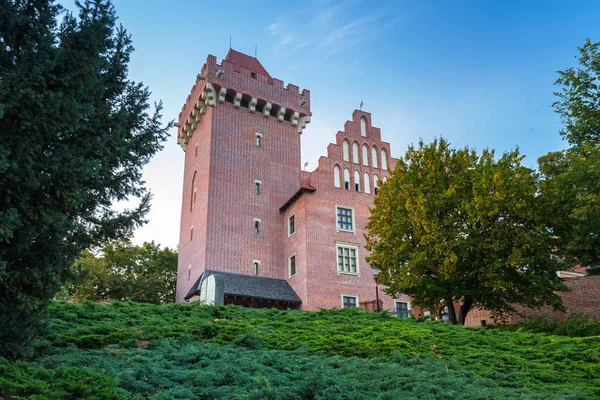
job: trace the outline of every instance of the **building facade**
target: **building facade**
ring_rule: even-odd
[[[178,118],[178,141],[185,153],[183,196],[180,232],[177,301],[199,300],[252,307],[273,307],[309,310],[349,307],[377,308],[376,297],[380,299],[379,308],[397,310],[402,315],[410,313],[409,297],[390,298],[375,286],[373,269],[364,261],[367,254],[363,235],[374,196],[394,165],[389,143],[382,141],[380,130],[372,125],[371,114],[357,109],[339,132],[313,172],[301,171],[300,135],[310,121],[310,92],[271,77],[256,58],[231,50],[219,64],[214,56],[209,55]]]

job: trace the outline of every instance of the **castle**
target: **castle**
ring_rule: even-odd
[[[390,144],[381,140],[381,130],[373,126],[370,113],[356,109],[320,160],[313,172],[302,171],[300,135],[310,121],[310,92],[271,77],[257,59],[230,49],[225,59],[218,64],[215,56],[209,55],[179,115],[177,139],[185,153],[182,212],[181,216],[177,286],[177,301],[201,300],[208,303],[235,304],[247,307],[270,307],[315,310],[322,308],[357,307],[394,310],[400,315],[409,315],[410,297],[392,298],[383,293],[374,283],[374,270],[364,261],[367,254],[363,235],[373,198],[395,164],[390,151]]]

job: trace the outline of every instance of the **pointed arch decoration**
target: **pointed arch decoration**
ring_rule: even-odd
[[[339,188],[340,186],[341,188],[340,179],[340,170],[338,166],[336,166],[338,165],[334,166],[334,186]]]
[[[366,137],[367,136],[366,129],[367,122],[365,118],[363,117],[361,117],[360,120],[360,125],[361,135],[362,137]]]
[[[345,161],[349,161],[349,144],[347,140],[344,140],[343,143],[343,160]]]
[[[367,193],[371,193],[370,186],[370,178],[368,173],[366,171],[363,176],[363,180],[364,192]]]
[[[368,159],[368,153],[369,153],[367,145],[363,144],[362,149],[362,164],[366,166],[370,165],[369,164]]]
[[[387,159],[387,151],[384,149],[382,149],[381,152],[381,167],[383,170],[387,170],[388,169],[387,164],[388,166]]]
[[[344,169],[344,180],[345,184],[344,188],[347,190],[350,190],[350,173],[348,169],[346,169],[348,168]]]
[[[359,150],[358,145],[355,141],[352,146],[352,156],[353,160],[352,162],[356,164],[359,164]]]
[[[371,159],[372,165],[375,168],[379,167],[378,166],[378,161],[377,163],[378,154],[377,154],[378,152],[376,147],[373,147],[371,153],[372,161]]]
[[[354,187],[355,191],[360,192],[360,175],[357,169],[354,172]]]

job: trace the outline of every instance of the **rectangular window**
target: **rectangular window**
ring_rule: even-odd
[[[289,275],[290,277],[295,275],[296,273],[296,257],[297,256],[293,255],[289,258]]]
[[[342,296],[342,302],[343,308],[356,308],[357,306],[357,297],[355,296]]]
[[[295,233],[295,215],[291,215],[288,219],[288,236],[290,236]]]
[[[406,318],[410,315],[410,311],[409,306],[407,302],[403,302],[397,301],[395,303],[395,315],[402,318]]]
[[[353,209],[349,208],[337,207],[337,229],[350,230],[350,231],[354,230],[353,217]]]
[[[259,220],[255,220],[254,223],[254,229],[255,233],[259,233],[259,226],[260,222]]]
[[[255,194],[259,195],[260,193],[260,182],[255,182]]]
[[[354,274],[358,273],[358,258],[357,256],[358,250],[357,246],[337,244],[337,268],[338,272],[345,273],[350,273]]]
[[[256,136],[256,146],[259,147],[260,147],[261,143],[261,139],[262,135],[257,133]]]
[[[253,271],[256,276],[258,273],[260,261],[256,260],[254,260],[253,263]]]

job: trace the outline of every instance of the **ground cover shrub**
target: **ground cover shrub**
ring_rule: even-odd
[[[538,392],[556,392],[566,389],[581,389],[588,398],[600,398],[600,342],[597,337],[572,337],[529,333],[522,330],[514,332],[498,329],[451,326],[437,322],[421,322],[396,318],[386,313],[367,313],[356,310],[324,310],[317,312],[283,312],[276,310],[242,310],[237,307],[204,306],[199,304],[170,304],[162,306],[121,302],[106,305],[91,303],[78,304],[54,302],[49,309],[49,326],[39,342],[38,354],[48,354],[74,345],[82,351],[104,350],[108,346],[117,347],[122,351],[143,342],[151,349],[164,339],[175,339],[197,344],[235,345],[238,349],[301,351],[320,357],[358,357],[364,359],[388,358],[398,352],[409,358],[426,358],[440,361],[445,369],[456,371],[470,371],[479,377],[491,379],[500,387],[513,388],[526,387]]]
[[[518,322],[512,326],[503,326],[502,329],[512,330],[521,329],[525,331],[539,333],[547,333],[557,335],[575,337],[579,337],[600,336],[600,321],[588,317],[579,312],[570,316],[560,323],[556,317],[552,318],[545,315],[529,318]]]

